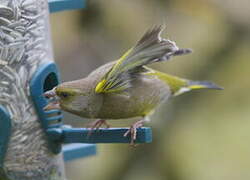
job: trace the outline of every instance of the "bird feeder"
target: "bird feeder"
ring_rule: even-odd
[[[60,83],[60,75],[57,67],[53,60],[49,27],[48,14],[48,8],[51,13],[66,10],[80,9],[85,7],[84,0],[49,0],[48,2],[44,0],[23,0],[18,5],[15,0],[0,2],[0,40],[0,69],[0,144],[0,177],[3,170],[6,156],[8,148],[12,148],[13,136],[20,138],[25,142],[32,138],[33,134],[29,132],[22,136],[22,131],[26,130],[31,131],[28,126],[42,128],[46,137],[49,151],[56,156],[63,152],[63,159],[67,161],[96,154],[96,143],[130,143],[130,136],[124,137],[123,135],[129,128],[119,128],[101,129],[92,132],[91,136],[87,136],[91,130],[87,128],[72,128],[71,126],[63,124],[63,116],[61,110],[56,110],[44,111],[43,108],[48,104],[48,100],[43,96],[43,93],[52,89]],[[139,128],[137,132],[137,138],[135,143],[150,143],[152,140],[152,133],[150,128]],[[14,105],[18,101],[22,101],[22,106],[17,106],[21,110],[16,112]],[[18,118],[22,119],[22,128],[18,129],[17,124],[21,123]],[[32,111],[32,107],[38,119],[33,118]],[[29,117],[23,117],[24,113],[30,111]],[[15,101],[10,96],[17,93]],[[13,177],[14,172],[9,172],[8,177]],[[18,8],[23,8],[21,13],[17,14]],[[34,170],[30,176],[38,176]],[[35,119],[31,125],[29,118]],[[25,143],[17,145],[20,146],[25,146]],[[41,124],[37,127],[37,121]],[[11,161],[10,156],[6,159]],[[29,146],[33,146],[32,142]],[[24,12],[28,14],[22,14]],[[25,175],[19,175],[24,177]]]

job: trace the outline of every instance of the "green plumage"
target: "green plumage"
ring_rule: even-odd
[[[174,42],[160,37],[162,26],[157,26],[146,32],[144,36],[129,50],[118,60],[104,65],[93,71],[90,75],[83,79],[63,83],[56,87],[55,92],[59,99],[59,104],[62,109],[86,118],[101,119],[120,119],[136,117],[143,117],[153,112],[153,111],[157,106],[171,97],[193,89],[211,88],[218,89],[219,87],[213,84],[207,82],[191,81],[157,71],[146,67],[146,65],[157,62],[165,61],[169,60],[171,56],[182,55],[191,52],[187,49],[179,49]]]

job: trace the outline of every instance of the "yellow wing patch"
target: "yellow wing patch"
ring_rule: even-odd
[[[95,92],[98,93],[106,93],[117,92],[123,89],[121,88],[116,88],[110,89],[110,87],[112,87],[114,82],[110,81],[111,78],[116,76],[120,74],[123,70],[122,66],[121,68],[123,62],[129,55],[133,49],[134,48],[131,48],[122,56],[112,68],[97,85],[95,89]]]
[[[106,82],[106,81],[104,78],[102,81],[98,83],[95,89],[96,94],[97,93],[99,93],[103,92],[103,88]]]

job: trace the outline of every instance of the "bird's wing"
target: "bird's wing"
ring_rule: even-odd
[[[179,49],[174,42],[166,39],[161,39],[160,35],[163,29],[163,26],[156,26],[146,32],[141,39],[137,42],[135,46],[128,50],[116,63],[103,77],[99,83],[97,83],[95,90],[96,93],[103,93],[120,92],[125,90],[131,87],[131,81],[139,74],[143,71],[143,66],[149,64],[156,62],[168,60],[172,56],[185,54],[191,52],[189,49]]]

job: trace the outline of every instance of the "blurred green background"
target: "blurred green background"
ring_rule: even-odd
[[[144,32],[148,28],[155,24],[165,23],[166,27],[163,36],[175,41],[179,47],[194,49],[194,54],[175,58],[170,62],[152,65],[154,68],[183,77],[196,80],[211,80],[224,87],[225,91],[215,91],[191,92],[178,97],[165,104],[153,115],[151,122],[146,125],[153,127],[153,143],[141,145],[134,149],[126,145],[98,145],[98,155],[91,157],[74,161],[66,164],[66,172],[69,180],[140,180],[250,180],[250,98],[249,94],[250,82],[250,0],[192,0],[188,1],[182,0],[143,0],[129,1],[111,0],[107,1],[97,0],[87,1],[87,8],[83,10],[59,13],[51,15],[52,36],[55,55],[55,59],[60,68],[63,81],[67,81],[82,78],[99,66],[109,61],[116,59],[136,42]],[[82,127],[86,125],[89,121],[81,119],[73,115],[65,114],[67,123]],[[129,126],[132,121],[111,121],[112,126]]]

